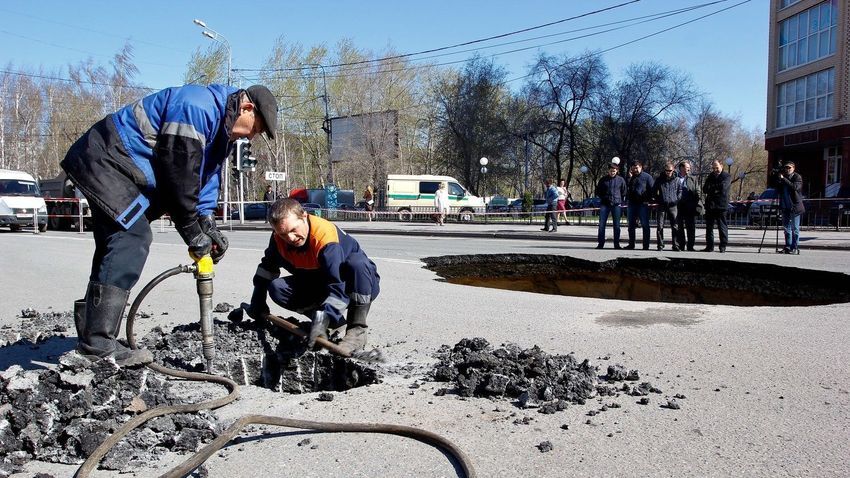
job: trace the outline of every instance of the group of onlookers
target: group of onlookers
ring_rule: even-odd
[[[607,175],[598,182],[595,193],[601,199],[599,224],[596,249],[603,249],[606,239],[607,220],[610,215],[613,219],[614,248],[635,249],[638,221],[642,228],[642,248],[647,251],[650,247],[649,207],[653,203],[657,205],[656,246],[659,251],[665,248],[664,229],[666,223],[670,225],[672,250],[677,251],[685,250],[694,251],[695,237],[695,219],[698,214],[706,214],[706,248],[702,251],[714,251],[713,227],[716,223],[719,231],[719,252],[725,252],[728,242],[728,230],[726,220],[726,206],[728,202],[731,179],[728,173],[722,172],[722,165],[719,161],[712,162],[712,172],[703,184],[704,202],[700,195],[695,178],[690,175],[691,165],[686,161],[678,164],[677,171],[672,162],[665,162],[662,174],[656,179],[643,170],[643,164],[639,161],[634,161],[629,165],[628,180],[619,174],[619,163],[610,163]],[[628,244],[623,248],[620,244],[620,219],[624,202],[627,206]]]
[[[675,169],[673,162],[665,162],[662,174],[654,179],[644,171],[642,162],[634,161],[629,165],[628,180],[619,174],[619,163],[610,163],[607,175],[600,180],[595,191],[601,202],[596,249],[602,249],[605,243],[608,216],[613,217],[614,249],[635,249],[637,223],[642,225],[642,249],[649,250],[650,243],[649,206],[654,203],[657,208],[656,235],[656,249],[665,250],[664,229],[669,222],[673,251],[694,251],[695,237],[695,219],[697,215],[704,215],[706,227],[706,247],[701,251],[710,252],[715,251],[715,226],[719,232],[718,252],[725,253],[728,243],[728,231],[727,218],[731,180],[731,176],[723,170],[723,164],[719,161],[711,162],[711,172],[704,181],[701,195],[696,180],[691,174],[691,164],[686,161],[680,162]],[[801,193],[802,177],[794,172],[795,164],[789,161],[777,171],[775,179],[785,236],[785,247],[781,252],[789,254],[799,254],[799,237],[800,217],[804,210]],[[620,244],[620,227],[621,209],[624,202],[627,206],[628,244],[623,248]]]

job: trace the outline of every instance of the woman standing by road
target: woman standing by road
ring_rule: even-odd
[[[450,208],[446,182],[441,182],[438,189],[435,193],[434,198],[435,207],[437,214],[437,224],[444,227],[444,222]]]
[[[363,199],[365,203],[365,210],[367,213],[367,220],[372,221],[375,214],[374,211],[374,195],[372,185],[368,185],[363,194]]]

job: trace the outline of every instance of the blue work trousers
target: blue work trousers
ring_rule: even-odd
[[[799,249],[799,242],[801,214],[796,214],[791,210],[782,210],[782,223],[784,230],[785,244],[785,248],[792,251]]]
[[[296,273],[290,276],[274,279],[268,286],[269,297],[278,305],[286,309],[307,315],[313,311],[324,308],[329,314],[333,326],[341,326],[344,322],[341,313],[346,307],[335,307],[326,308],[323,304],[335,302],[332,297],[329,301],[329,290],[326,275],[311,271],[302,274]],[[380,291],[380,277],[377,272],[375,264],[364,254],[360,253],[351,255],[340,267],[340,276],[345,284],[345,292],[349,303],[364,305],[371,303],[378,295]]]
[[[600,207],[600,212],[597,241],[599,246],[603,246],[606,240],[606,225],[609,215],[612,217],[613,222],[614,244],[615,248],[619,248],[620,234],[621,207],[619,204],[611,205],[605,205],[603,203]]]
[[[629,239],[629,246],[635,246],[637,221],[640,220],[642,228],[642,243],[643,249],[648,249],[650,242],[649,207],[646,203],[629,203],[627,210],[628,233]]]

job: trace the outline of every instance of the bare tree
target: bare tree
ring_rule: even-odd
[[[554,175],[557,179],[566,177],[567,186],[571,183],[573,170],[577,155],[579,124],[583,119],[589,116],[605,87],[607,72],[606,68],[600,57],[594,54],[587,53],[580,56],[572,57],[564,55],[558,57],[542,54],[531,70],[531,77],[527,85],[525,94],[528,98],[530,112],[529,125],[534,134],[529,136],[530,140],[545,152],[554,168]]]
[[[466,63],[462,71],[452,78],[448,78],[441,82],[434,93],[440,109],[437,124],[437,130],[439,135],[438,148],[441,156],[437,163],[444,171],[458,177],[478,194],[481,194],[480,184],[479,159],[486,156],[497,157],[503,150],[507,135],[503,128],[504,122],[501,117],[506,101],[507,93],[502,81],[506,72],[491,61],[475,57]]]
[[[665,120],[675,117],[677,113],[688,109],[699,96],[688,76],[656,63],[645,63],[629,66],[625,73],[625,78],[616,85],[604,104],[602,109],[603,117],[602,122],[606,125],[612,146],[625,164],[633,160],[641,160],[647,170],[651,170],[656,159],[663,159],[666,155],[664,149],[669,143],[664,137],[672,131],[663,127]]]

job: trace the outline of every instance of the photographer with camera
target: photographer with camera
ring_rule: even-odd
[[[785,240],[785,246],[782,253],[799,255],[799,236],[801,215],[805,210],[801,193],[803,182],[801,175],[795,172],[795,162],[787,161],[781,168],[777,169],[774,175],[778,195]]]

